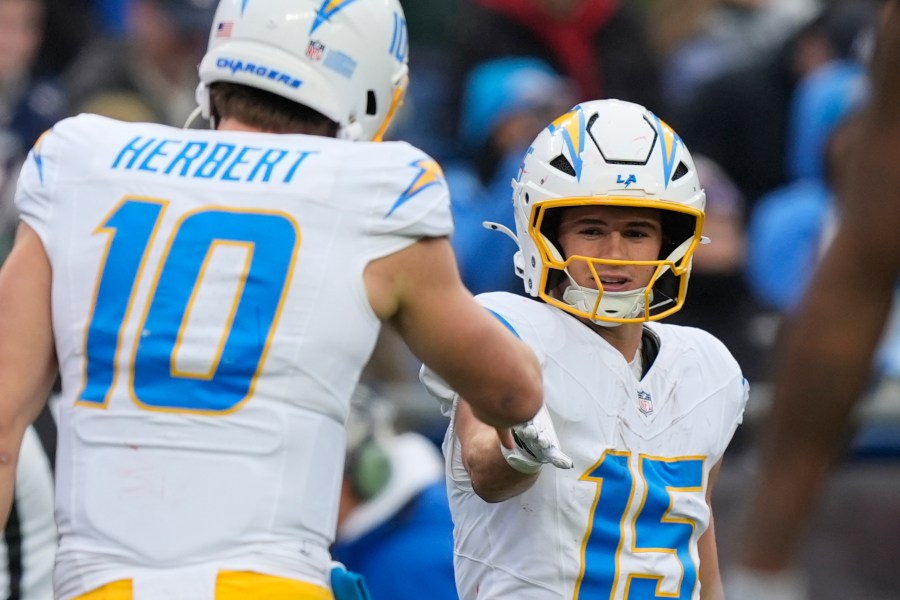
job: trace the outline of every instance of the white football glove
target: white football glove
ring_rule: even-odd
[[[506,461],[513,469],[526,474],[536,473],[545,464],[549,463],[558,468],[565,469],[571,469],[574,463],[570,457],[561,451],[558,438],[547,408],[543,404],[537,414],[529,421],[512,427],[512,434],[517,446],[512,449],[505,448],[501,443],[501,450]]]

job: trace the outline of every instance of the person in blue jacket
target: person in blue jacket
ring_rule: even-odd
[[[453,568],[453,527],[444,480],[443,458],[432,441],[417,432],[394,433],[378,411],[355,401],[348,424],[348,446],[338,519],[337,539],[332,548],[332,557],[363,578],[372,600],[457,600]]]

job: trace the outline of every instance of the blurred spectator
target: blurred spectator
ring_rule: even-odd
[[[645,0],[649,35],[658,56],[663,57],[670,57],[684,44],[696,37],[701,35],[709,14],[719,6],[722,0]]]
[[[821,142],[822,152],[816,152],[817,146],[811,146],[810,154],[820,154],[822,164],[810,175],[811,167],[800,162],[800,172],[806,176],[762,199],[751,225],[750,236],[753,261],[747,273],[755,294],[781,312],[791,313],[799,307],[817,265],[831,241],[841,216],[840,191],[845,183],[845,164],[849,161],[848,149],[857,113],[863,102],[859,89],[867,79],[861,70],[850,79],[845,72],[830,69],[802,85],[796,115],[812,122],[818,118],[819,129],[809,128],[808,134],[817,141],[823,135],[829,136]],[[883,380],[900,380],[900,282],[898,282],[898,296],[895,300],[891,319],[887,322],[873,365],[873,385]],[[809,105],[809,98],[831,101],[818,105],[818,110]],[[896,447],[898,443],[895,436],[892,442]]]
[[[361,387],[354,400],[347,426],[348,446],[338,519],[338,533],[332,552],[334,559],[342,562],[350,570],[362,574],[373,599],[408,600],[457,600],[453,568],[453,525],[450,514],[443,474],[443,463],[440,453],[432,442],[415,432],[395,433],[392,429],[390,412],[385,400],[366,392]]]
[[[126,34],[127,28],[127,17],[129,4],[134,0],[92,0],[92,6],[98,22],[98,27],[102,34],[111,37],[121,36]]]
[[[51,400],[42,410],[35,422],[27,431],[22,443],[17,471],[15,495],[9,519],[5,525],[0,543],[0,598],[12,600],[53,600],[52,578],[56,552],[57,532],[54,516],[54,466],[57,438],[56,422],[54,414],[55,401]]]
[[[470,0],[459,20],[454,57],[456,63],[453,79],[455,97],[461,100],[465,83],[470,73],[477,65],[492,59],[510,56],[530,56],[545,60],[558,72],[573,81],[576,87],[575,102],[603,98],[615,98],[637,102],[664,114],[660,104],[658,60],[650,46],[646,30],[645,14],[633,3],[614,0]]]
[[[17,151],[17,146],[12,135],[4,131],[0,131],[0,265],[5,259],[13,245],[16,224],[18,220],[18,214],[13,201],[13,196],[15,189],[15,183],[21,163],[21,157]]]
[[[128,121],[145,121],[182,126],[196,105],[194,94],[198,80],[197,66],[204,51],[215,7],[214,0],[131,0],[128,5],[125,36],[97,38],[67,71],[67,86],[75,113],[90,112]]]
[[[96,34],[95,15],[92,9],[92,0],[42,0],[45,7],[45,20],[44,43],[41,48],[35,66],[35,72],[41,75],[60,76]]]
[[[787,167],[789,177],[793,180],[810,178],[821,179],[825,178],[827,141],[838,124],[848,115],[861,106],[868,92],[867,78],[862,64],[853,60],[834,60],[820,67],[802,79],[794,92],[789,111],[789,136],[787,142]]]
[[[66,114],[65,98],[54,79],[35,75],[34,68],[44,35],[45,5],[43,0],[0,0],[0,263],[8,252],[17,216],[12,199],[14,184],[21,163],[28,151],[40,135]]]
[[[703,155],[694,155],[694,164],[707,197],[703,231],[711,243],[700,246],[694,255],[688,300],[679,312],[669,317],[669,321],[676,324],[698,327],[711,333],[722,341],[738,361],[744,375],[750,382],[765,380],[770,375],[769,352],[773,339],[765,334],[764,320],[768,319],[761,306],[749,291],[744,275],[746,244],[744,199],[735,184],[717,164]]]
[[[753,293],[767,305],[782,312],[791,311],[797,306],[810,280],[823,240],[823,230],[827,213],[832,209],[835,186],[840,184],[840,166],[847,158],[839,153],[845,147],[840,134],[846,130],[837,126],[862,104],[865,95],[866,75],[861,65],[845,61],[837,61],[820,68],[799,83],[789,113],[792,119],[789,128],[791,136],[788,142],[788,167],[792,182],[776,189],[761,198],[750,219],[747,276]]]
[[[547,123],[568,110],[574,103],[574,94],[569,83],[542,60],[526,57],[506,57],[482,63],[471,72],[465,86],[460,127],[465,156],[471,156],[472,160],[446,164],[445,174],[450,188],[455,230],[451,241],[457,256],[463,281],[472,292],[503,291],[522,293],[524,284],[515,274],[513,259],[517,245],[502,233],[485,229],[481,223],[492,220],[514,231],[511,180],[515,177],[527,146]]]
[[[692,144],[692,148],[716,161],[736,183],[746,199],[751,213],[759,196],[789,182],[785,151],[788,135],[789,108],[796,84],[807,75],[831,61],[856,57],[870,34],[874,5],[871,0],[834,0],[807,24],[796,30],[773,54],[762,54],[754,64],[726,72],[700,88],[693,102],[671,121]]]
[[[28,150],[40,134],[65,114],[65,99],[51,78],[35,76],[33,69],[44,37],[44,16],[45,6],[43,0],[0,0],[0,126],[14,136],[20,149]]]
[[[410,49],[410,82],[404,102],[387,134],[390,139],[403,139],[422,149],[441,163],[456,154],[455,141],[456,129],[452,113],[454,109],[450,93],[451,79],[447,67],[448,57],[464,0],[403,0],[402,4],[407,19]]]
[[[682,107],[689,103],[702,85],[727,71],[741,68],[772,52],[797,28],[815,15],[819,0],[722,0],[712,3],[703,1],[706,11],[697,17],[697,30],[667,52],[662,83],[665,96],[671,107]]]

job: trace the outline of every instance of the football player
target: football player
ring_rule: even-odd
[[[763,598],[774,600],[802,600],[807,598],[807,582],[793,562],[831,468],[843,453],[856,404],[866,397],[865,388],[871,381],[872,359],[890,316],[900,270],[900,145],[896,144],[900,133],[900,0],[884,1],[875,50],[870,66],[871,88],[869,103],[855,124],[845,186],[838,193],[843,208],[835,236],[814,275],[804,300],[784,337],[783,360],[776,378],[771,412],[762,449],[760,473],[754,485],[738,565],[727,581],[729,598],[744,600]]]
[[[535,349],[543,368],[546,403],[533,421],[514,430],[517,446],[504,448],[496,431],[477,422],[464,392],[445,385],[426,368],[421,375],[452,418],[443,445],[455,536],[455,566],[458,592],[461,598],[534,600],[584,598],[721,598],[711,494],[724,451],[742,418],[748,387],[739,367],[723,344],[703,330],[659,323],[684,303],[693,254],[701,242],[705,199],[692,158],[680,137],[653,113],[638,105],[613,99],[581,103],[541,132],[528,150],[513,186],[516,233],[508,232],[519,243],[514,265],[529,297],[505,293],[484,293],[476,298]]]
[[[419,357],[463,391],[482,419],[502,430],[532,417],[541,405],[541,376],[534,353],[479,306],[461,284],[447,237],[452,229],[447,188],[437,163],[406,143],[378,143],[402,99],[407,81],[407,31],[398,0],[221,0],[212,24],[208,50],[199,68],[198,102],[213,131],[184,130],[83,115],[60,122],[35,145],[23,170],[16,199],[22,218],[15,247],[0,276],[0,514],[7,516],[19,443],[59,371],[62,381],[56,508],[60,536],[55,578],[56,598],[331,599],[328,581],[329,547],[334,537],[350,397],[383,322],[391,321]]]

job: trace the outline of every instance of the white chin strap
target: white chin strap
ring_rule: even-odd
[[[596,314],[598,317],[619,318],[636,318],[644,312],[644,295],[647,288],[643,287],[638,289],[621,292],[603,292]],[[592,314],[600,292],[595,289],[581,287],[569,276],[570,284],[563,294],[563,301],[584,313]],[[595,324],[606,327],[615,327],[623,324],[619,322],[611,322],[598,318],[592,320]]]
[[[189,129],[193,123],[196,119],[202,115],[203,110],[201,106],[197,106],[190,114],[187,118],[183,126],[183,129]],[[215,126],[211,123],[212,129]]]

